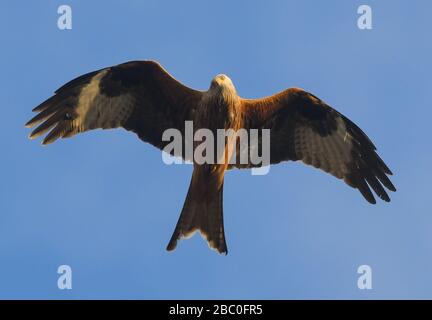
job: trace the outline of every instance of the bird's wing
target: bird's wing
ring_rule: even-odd
[[[35,138],[50,131],[43,140],[43,144],[53,143],[56,139],[69,137],[79,133],[98,128],[106,129],[122,127],[135,133],[143,140],[161,149],[169,142],[162,141],[162,133],[167,129],[172,128],[179,129],[184,138],[185,120],[192,120],[193,111],[201,98],[202,93],[184,86],[163,69],[158,63],[151,61],[132,61],[86,74],[74,79],[57,90],[53,96],[34,109],[38,114],[27,123],[27,127],[39,126],[30,134],[30,138]]]
[[[275,164],[285,160],[302,161],[307,164],[323,170],[344,181],[350,186],[358,189],[368,202],[372,203],[376,202],[370,188],[382,199],[388,202],[390,199],[383,186],[392,191],[397,190],[387,176],[393,174],[376,152],[376,147],[362,130],[346,117],[313,95],[300,89],[291,88],[273,96],[261,99],[242,99],[242,107],[246,129],[270,129],[270,163]]]

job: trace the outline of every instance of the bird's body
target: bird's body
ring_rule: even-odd
[[[392,174],[390,170],[376,153],[376,148],[363,131],[347,118],[313,95],[301,89],[291,88],[269,97],[260,99],[244,99],[239,96],[231,80],[225,75],[216,75],[207,91],[197,91],[184,86],[167,73],[158,63],[151,61],[133,61],[86,74],[73,80],[57,90],[55,95],[34,109],[38,114],[26,124],[29,128],[42,121],[29,137],[34,138],[50,131],[42,143],[48,144],[61,137],[66,138],[85,131],[98,128],[107,129],[121,127],[134,132],[144,141],[164,151],[168,143],[162,137],[167,130],[174,128],[182,133],[184,146],[192,145],[194,151],[200,147],[199,141],[188,141],[184,125],[188,121],[193,122],[194,134],[202,129],[209,130],[215,138],[219,129],[238,131],[239,130],[270,129],[270,164],[276,164],[282,161],[301,161],[330,173],[360,191],[367,201],[376,203],[370,188],[383,200],[390,201],[383,186],[392,191],[396,190],[387,176]],[[229,162],[234,154],[239,155],[239,146],[236,136],[224,140],[224,152],[220,153],[214,145],[214,162],[203,163],[188,158],[184,150],[179,154],[173,154],[193,161],[193,172],[188,193],[178,222],[167,249],[172,251],[181,237],[186,237],[198,230],[205,236],[210,246],[222,254],[227,252],[223,220],[223,188],[225,171],[234,168],[251,168],[261,165],[250,162]],[[264,142],[260,137],[258,142],[261,147]]]
[[[198,164],[195,160],[189,191],[178,223],[168,246],[169,251],[174,249],[178,238],[182,235],[186,237],[192,234],[195,230],[199,230],[207,240],[211,248],[216,248],[221,252],[228,252],[225,240],[223,221],[223,209],[222,204],[224,175],[235,147],[235,139],[226,139],[223,154],[218,154],[216,145],[214,145],[213,153],[215,157],[213,163]],[[193,115],[194,130],[206,129],[211,131],[214,137],[217,137],[217,130],[223,129],[236,131],[242,127],[243,121],[241,114],[241,102],[231,81],[226,75],[218,75],[212,81],[209,90],[204,92]],[[199,146],[201,141],[194,141],[194,152]]]

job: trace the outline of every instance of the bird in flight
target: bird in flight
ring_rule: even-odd
[[[210,87],[207,91],[194,90],[182,84],[169,74],[159,63],[152,61],[132,61],[82,75],[59,88],[52,97],[32,110],[38,114],[25,124],[30,127],[40,124],[30,133],[31,140],[47,133],[42,143],[46,145],[60,138],[67,138],[79,133],[99,128],[105,129],[122,128],[135,133],[143,141],[163,150],[169,142],[162,139],[163,133],[172,128],[181,131],[184,144],[190,143],[196,148],[196,142],[187,140],[185,133],[185,121],[192,121],[196,130],[204,128],[214,132],[218,129],[270,129],[270,165],[286,161],[300,161],[329,173],[359,191],[368,202],[376,204],[373,193],[388,203],[390,199],[385,189],[397,191],[388,176],[393,174],[376,152],[376,148],[370,139],[356,124],[315,96],[301,89],[291,88],[271,96],[258,99],[244,99],[239,96],[231,80],[225,75],[218,75],[212,79]],[[200,231],[207,241],[209,246],[221,253],[227,253],[223,219],[223,188],[225,171],[236,168],[252,168],[258,166],[252,163],[230,163],[226,160],[239,148],[234,138],[225,142],[226,155],[223,162],[201,164],[193,160],[193,172],[188,192],[178,221],[166,250],[174,250],[180,238],[191,236],[196,231]]]

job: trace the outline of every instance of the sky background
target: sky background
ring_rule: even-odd
[[[165,1],[0,1],[0,99],[1,103],[0,150],[0,298],[47,298],[196,299],[219,298],[242,299],[325,299],[432,298],[432,248],[431,171],[432,153],[430,140],[432,43],[430,39],[432,2],[428,1]],[[176,251],[169,253],[165,251],[185,199],[192,169],[190,165],[165,165],[158,150],[124,130],[94,131],[44,147],[38,141],[30,141],[24,123],[32,116],[31,109],[47,98],[64,83],[81,74],[104,67],[136,59],[156,59],[180,81],[193,88],[207,90],[212,77],[219,73],[229,74],[241,96],[253,98],[269,95],[292,86],[301,87],[313,93],[357,123],[374,140],[380,154],[395,174],[392,179],[399,192],[390,194],[392,203],[368,204],[359,193],[333,177],[299,163],[285,163],[272,167],[267,176],[252,176],[249,171],[231,171],[226,174],[224,193],[224,219],[229,255],[223,256],[211,251],[198,234],[179,243]],[[373,30],[359,30],[357,26],[357,7],[362,4],[371,5],[373,14]],[[57,29],[57,7],[63,4],[71,5],[73,12],[73,30]],[[57,289],[57,267],[64,264],[70,265],[73,272],[73,290]],[[359,290],[357,268],[365,264],[372,267],[373,290]]]

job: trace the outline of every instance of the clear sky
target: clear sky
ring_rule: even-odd
[[[432,220],[430,180],[432,155],[430,139],[432,43],[430,39],[432,3],[428,1],[150,1],[1,1],[0,6],[1,181],[0,186],[0,298],[135,298],[352,298],[356,299],[397,298],[432,298]],[[284,163],[273,167],[267,176],[253,176],[247,171],[231,171],[226,176],[224,192],[224,216],[229,255],[222,256],[209,249],[199,235],[180,242],[176,251],[169,253],[165,251],[185,198],[192,169],[190,165],[164,165],[160,152],[124,130],[94,131],[43,148],[39,141],[30,141],[24,123],[32,116],[31,109],[50,96],[62,84],[81,74],[107,66],[135,59],[155,59],[186,85],[199,89],[207,89],[213,76],[222,72],[230,76],[241,96],[253,98],[272,94],[291,86],[301,87],[315,94],[357,123],[374,140],[380,154],[395,174],[392,179],[399,192],[390,194],[392,203],[368,204],[357,191],[325,173],[298,163]],[[366,3],[372,7],[373,30],[360,30],[357,26],[357,7]],[[73,290],[58,290],[57,285],[57,267],[64,264],[72,267]],[[72,6],[72,30],[58,30],[57,25],[57,7],[63,4]],[[372,267],[373,290],[359,290],[357,269],[361,264]]]

